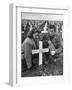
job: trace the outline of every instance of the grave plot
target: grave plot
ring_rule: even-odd
[[[38,65],[34,66],[31,70],[23,73],[23,77],[27,77],[38,76],[44,76],[57,75],[63,75],[63,66],[59,61],[62,59],[61,57],[58,57],[56,60],[59,58],[60,60],[58,61],[55,61],[54,63],[54,57],[52,57],[47,53],[49,52],[49,48],[43,48],[43,41],[39,41],[39,49],[32,50],[32,53],[33,55],[38,54],[36,55],[40,57],[38,58],[39,57],[35,58],[37,57],[33,58],[33,63],[35,59],[35,61],[38,61]],[[48,54],[49,58],[46,57],[45,54],[47,55]],[[44,61],[48,61],[44,63],[43,64]]]

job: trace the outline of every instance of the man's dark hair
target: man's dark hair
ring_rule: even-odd
[[[49,27],[50,29],[54,29],[55,33],[56,32],[56,28],[55,25],[50,25]]]

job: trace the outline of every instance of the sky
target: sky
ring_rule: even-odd
[[[52,13],[48,14],[47,13],[45,14],[33,13],[22,13],[21,17],[22,16],[21,18],[23,19],[27,19],[38,20],[50,20],[63,21],[64,15],[58,14],[59,15],[55,14],[50,14]]]

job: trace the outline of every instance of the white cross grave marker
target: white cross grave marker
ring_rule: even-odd
[[[42,41],[39,41],[39,49],[33,50],[32,49],[32,54],[36,54],[39,53],[39,65],[43,64],[42,63],[42,57],[44,52],[48,52],[50,50],[47,48],[42,49],[44,48],[42,48],[43,44]]]

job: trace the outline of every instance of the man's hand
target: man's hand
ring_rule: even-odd
[[[51,51],[51,54],[52,56],[55,55],[55,51]]]

